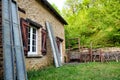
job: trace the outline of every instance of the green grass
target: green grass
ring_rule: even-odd
[[[50,67],[48,67],[44,69],[35,71],[33,70],[34,71],[30,71],[29,70],[28,75],[29,80],[120,80],[120,62],[113,62],[103,63],[91,62],[93,63],[88,63],[72,64],[68,64],[63,66],[59,68],[56,68],[52,66]]]

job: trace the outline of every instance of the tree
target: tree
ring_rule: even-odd
[[[52,6],[60,15],[61,13],[57,6],[53,3]]]
[[[90,44],[91,40],[93,42],[95,46],[101,45],[102,46],[116,45],[113,43],[116,42],[117,44],[120,43],[120,39],[118,38],[117,38],[120,33],[119,30],[120,32],[120,0],[66,0],[65,6],[63,10],[62,9],[62,14],[63,14],[65,19],[67,20],[69,25],[68,24],[65,28],[66,33],[67,31],[66,37],[66,41],[70,38],[79,37],[79,35],[81,39],[81,43],[86,45]],[[113,38],[115,39],[117,40],[113,40]]]

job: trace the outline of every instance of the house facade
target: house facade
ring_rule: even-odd
[[[65,61],[65,56],[66,58],[65,49],[65,42],[64,29],[64,25],[67,25],[67,23],[56,11],[50,4],[47,0],[12,0],[15,1],[17,3],[18,7],[19,20],[20,22],[21,32],[23,44],[25,56],[26,69],[28,70],[35,69],[39,69],[43,67],[48,66],[54,63],[53,58],[52,50],[51,47],[50,40],[48,36],[48,32],[47,31],[45,22],[47,21],[48,22],[52,25],[52,30],[53,28],[54,35],[56,39],[57,46],[60,53],[60,58],[63,64]],[[0,47],[0,57],[1,61],[0,64],[0,68],[1,76],[3,73],[3,53],[2,47]],[[0,40],[0,44],[2,45],[2,43]],[[1,39],[3,37],[1,36],[0,36]],[[0,31],[2,31],[1,28]]]
[[[38,69],[45,66],[49,65],[53,63],[53,58],[51,46],[50,42],[46,28],[45,22],[47,21],[48,22],[51,24],[54,32],[54,36],[56,37],[56,42],[58,43],[58,47],[60,51],[61,56],[61,60],[63,64],[65,60],[64,59],[66,55],[65,54],[65,42],[64,29],[64,25],[68,23],[55,11],[55,10],[49,3],[48,1],[44,0],[17,0],[18,5],[18,9],[20,20],[25,20],[28,25],[26,25],[28,28],[27,34],[28,32],[28,34],[26,38],[28,39],[27,42],[28,50],[29,51],[25,52],[26,57],[25,59],[26,63],[26,67],[28,70],[33,69]],[[24,36],[26,34],[23,34],[23,38]],[[24,41],[23,39],[23,43],[24,45]],[[25,26],[20,25],[23,27]],[[20,24],[22,24],[21,22]]]

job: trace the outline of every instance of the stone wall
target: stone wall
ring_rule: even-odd
[[[87,60],[90,61],[118,61],[116,62],[120,61],[120,48],[118,47],[108,47],[104,48],[92,49],[92,51],[91,49],[85,48],[80,52],[76,51],[69,51],[68,53],[69,61],[73,59],[75,60],[79,60],[81,62],[86,62]],[[91,52],[90,54],[90,50],[91,50]]]
[[[47,54],[46,55],[41,57],[42,58],[27,58],[25,59],[26,63],[26,66],[27,70],[36,69],[41,69],[42,68],[50,65],[53,64],[53,59],[52,50],[50,46],[50,41],[47,35]]]
[[[41,2],[38,0],[17,0],[18,5],[21,9],[25,10],[26,14],[25,14],[21,12],[19,12],[20,17],[24,18],[28,18],[35,22],[41,24],[45,30],[46,28],[45,23],[46,21],[50,22],[53,28],[53,30],[55,34],[55,36],[57,36],[64,40],[62,43],[62,52],[64,57],[65,55],[65,45],[64,30],[64,24],[63,24],[55,17],[53,13],[50,12],[47,8],[43,6]],[[51,65],[49,64],[53,63],[53,59],[50,43],[48,38],[47,41],[47,55],[46,55],[41,58],[26,58],[26,66],[28,70],[34,68],[34,69],[38,69],[44,66]],[[41,53],[41,29],[39,29],[38,32],[38,45],[37,43],[38,48],[37,51],[39,55],[43,55]]]
[[[104,48],[99,48],[104,52],[114,52],[119,51],[120,53],[120,48],[118,47],[108,47]]]

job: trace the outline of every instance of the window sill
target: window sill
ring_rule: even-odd
[[[26,58],[42,58],[44,56],[42,55],[28,55],[30,56],[26,56]]]

